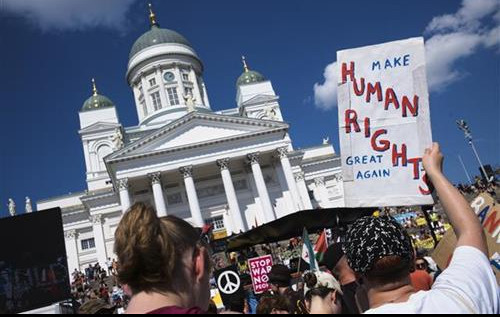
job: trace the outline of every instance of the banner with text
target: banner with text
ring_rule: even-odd
[[[248,261],[252,283],[255,294],[260,294],[265,292],[270,289],[268,274],[269,274],[273,265],[272,259],[272,255],[267,255],[259,257],[250,259]]]
[[[426,148],[432,145],[424,44],[423,38],[414,38],[405,40],[353,49],[343,50],[336,53],[339,67],[338,88],[339,130],[346,207],[395,206],[432,204],[433,201],[422,166],[422,156]]]
[[[498,285],[500,285],[500,209],[495,199],[487,194],[483,193],[474,199],[470,205],[479,218],[484,229],[487,242],[490,262],[496,276]],[[432,257],[440,268],[443,270],[447,267],[450,262],[456,246],[457,240],[456,236],[452,230],[449,230],[439,243],[432,255]]]

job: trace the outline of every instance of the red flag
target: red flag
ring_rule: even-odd
[[[321,262],[325,253],[326,253],[328,246],[327,241],[326,232],[324,229],[323,231],[319,238],[318,239],[314,248],[314,252],[317,260],[319,261],[317,262]]]

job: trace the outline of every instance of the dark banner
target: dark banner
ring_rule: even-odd
[[[60,208],[0,219],[0,314],[17,313],[44,307],[70,298],[70,284],[68,272],[63,227]]]
[[[238,272],[236,265],[234,265],[214,272],[216,282],[223,301],[224,305],[227,309],[231,309],[231,306],[234,305],[240,301],[243,301],[244,297],[244,293],[243,284]]]

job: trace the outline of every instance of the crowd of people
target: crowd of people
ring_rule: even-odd
[[[89,265],[83,272],[76,269],[72,274],[71,292],[74,309],[83,313],[91,314],[117,312],[125,312],[129,298],[124,291],[122,287],[118,282],[116,278],[118,263],[115,259],[106,261],[106,269],[98,263]]]
[[[496,191],[498,187],[497,183],[495,181],[495,177],[493,177],[492,181],[487,181],[477,176],[475,178],[473,183],[469,184],[458,184],[457,187],[460,192],[464,195],[476,195],[480,193],[487,193],[496,199]]]
[[[406,208],[383,210],[379,215],[360,218],[341,233],[343,237],[330,245],[317,269],[301,269],[279,256],[284,252],[294,252],[301,244],[299,238],[290,240],[288,244],[270,244],[227,255],[226,259],[212,254],[206,231],[195,228],[183,220],[172,216],[158,218],[154,209],[141,203],[133,205],[121,220],[115,235],[115,251],[119,265],[109,271],[126,289],[114,285],[113,292],[108,288],[105,269],[96,267],[84,273],[75,272],[74,290],[78,301],[82,296],[88,301],[81,306],[98,309],[92,301],[97,299],[108,306],[99,306],[102,312],[122,304],[128,295],[126,313],[171,314],[232,313],[245,314],[305,314],[416,313],[500,313],[500,302],[498,285],[490,264],[482,226],[461,192],[468,189],[454,187],[442,173],[443,158],[437,144],[425,151],[423,165],[439,196],[439,206],[424,217],[422,210]],[[221,309],[211,299],[210,285],[214,284],[213,271],[231,264],[238,266],[244,290],[244,296],[235,297]],[[457,237],[457,246],[448,267],[442,271],[428,254],[426,248],[419,247],[418,241],[430,239],[429,229],[440,235],[452,227]],[[270,253],[275,256],[275,263],[268,274],[270,290],[257,296],[253,291],[246,259]]]

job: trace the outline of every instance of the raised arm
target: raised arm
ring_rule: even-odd
[[[442,167],[444,158],[440,150],[439,144],[434,143],[432,149],[426,149],[423,159],[423,165],[430,180],[434,186],[440,199],[442,205],[449,219],[456,234],[458,241],[457,246],[470,246],[475,248],[488,255],[487,245],[483,229],[478,218],[475,214],[467,201],[461,194],[448,180],[442,172]]]

